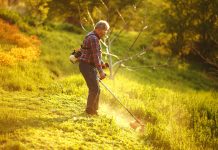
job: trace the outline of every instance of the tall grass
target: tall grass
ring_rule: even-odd
[[[127,77],[127,73],[125,73],[125,76],[119,75],[115,81],[111,81],[107,80],[105,82],[115,93],[126,106],[138,117],[145,123],[146,127],[145,133],[142,137],[144,140],[145,144],[151,145],[157,148],[172,149],[214,149],[217,145],[217,119],[218,115],[217,112],[218,108],[217,103],[217,91],[205,91],[187,90],[186,92],[176,91],[162,87],[158,87],[154,85],[149,84],[145,84],[138,82],[133,81]],[[112,105],[119,106],[115,99],[103,88],[101,99]],[[121,109],[121,107],[117,107]]]
[[[52,81],[52,77],[49,72],[49,70],[44,67],[41,63],[20,63],[20,64],[9,67],[1,66],[0,73],[0,85],[4,90],[9,91],[21,91],[25,90],[30,91],[34,91],[39,89],[43,89],[48,86],[51,82]]]
[[[42,52],[41,60],[50,71],[57,77],[59,77],[67,75],[74,72],[78,72],[78,68],[77,65],[70,64],[69,57],[73,50],[79,48],[82,43],[82,39],[85,35],[76,34],[71,32],[67,32],[64,30],[58,31],[60,30],[51,30],[53,31],[48,30],[40,29],[37,33],[40,38],[42,42],[42,44],[40,48]]]

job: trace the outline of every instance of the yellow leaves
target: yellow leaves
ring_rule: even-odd
[[[36,60],[39,56],[40,52],[38,48],[32,47],[28,47],[26,48],[12,48],[10,52],[11,55],[19,61],[29,61]]]
[[[0,19],[0,27],[1,25],[0,32],[0,39],[4,39],[3,40],[8,42],[9,43],[14,44],[20,47],[28,47],[33,46],[38,47],[40,45],[40,41],[38,40],[36,36],[31,36],[29,37],[20,32],[18,28],[14,25],[11,25]]]
[[[12,44],[16,46],[6,50],[7,49],[4,49],[0,48],[0,65],[9,66],[15,64],[19,62],[27,61],[31,61],[35,60],[39,57],[40,53],[40,52],[39,48],[40,42],[36,36],[27,36],[20,32],[18,28],[16,26],[12,25],[11,25],[0,19],[0,27],[1,25],[0,32],[0,40],[9,45],[11,45]]]
[[[40,50],[38,48],[34,47],[28,47],[26,48],[12,48],[10,52],[0,52],[0,65],[5,66],[10,66],[15,64],[19,62],[30,61],[37,60],[37,58],[38,58],[40,54]]]
[[[14,64],[15,62],[15,61],[14,57],[6,53],[2,52],[0,52],[0,65],[5,65],[6,66],[10,65],[9,66]]]

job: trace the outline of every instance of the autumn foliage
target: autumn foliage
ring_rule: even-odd
[[[2,66],[6,66],[16,64],[19,62],[27,61],[31,61],[35,60],[39,57],[40,53],[39,47],[40,43],[40,42],[36,36],[28,36],[21,33],[17,27],[18,26],[12,25],[0,19],[0,27],[1,25],[0,32],[0,42],[6,43],[8,45],[13,45],[13,47],[8,50],[7,48],[7,50],[1,47],[0,48],[0,65]]]

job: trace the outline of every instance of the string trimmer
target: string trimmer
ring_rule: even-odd
[[[109,88],[98,78],[97,78],[102,85],[106,88],[117,101],[126,109],[129,114],[133,117],[135,121],[131,122],[130,125],[133,129],[136,129],[142,132],[143,130],[144,132],[144,124],[131,113],[127,107],[123,104],[121,102]]]

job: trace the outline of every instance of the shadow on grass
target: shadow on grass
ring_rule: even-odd
[[[33,118],[20,120],[12,121],[14,120],[9,121],[5,120],[0,120],[0,134],[13,133],[14,131],[19,129],[32,127],[36,128],[40,127],[51,126],[55,123],[60,122],[58,123],[66,121],[70,119],[69,117],[65,117],[63,118]]]
[[[34,128],[40,128],[47,127],[51,126],[51,127],[64,122],[71,120],[72,122],[80,120],[79,121],[85,120],[91,116],[89,116],[86,114],[85,113],[81,113],[79,114],[72,115],[70,116],[62,117],[46,118],[40,117],[24,119],[11,118],[9,119],[1,119],[0,122],[0,134],[5,134],[12,133],[17,130],[19,129]]]

